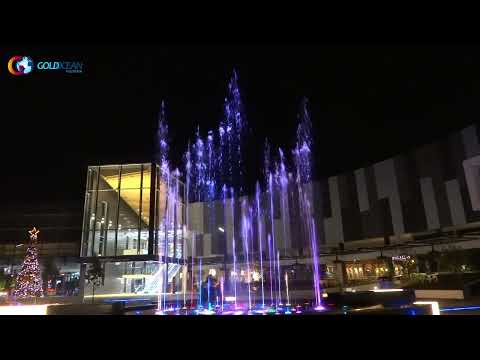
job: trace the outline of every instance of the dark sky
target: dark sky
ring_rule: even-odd
[[[238,72],[242,97],[252,135],[249,139],[250,156],[258,153],[259,160],[264,137],[268,136],[275,146],[289,146],[293,144],[298,104],[302,96],[309,97],[316,142],[315,157],[318,177],[360,167],[435,140],[480,119],[480,47],[476,44],[228,44],[118,44],[62,44],[13,45],[1,49],[1,95],[0,118],[2,122],[2,197],[0,213],[19,207],[34,209],[50,205],[82,209],[86,167],[90,164],[145,162],[151,160],[154,129],[161,100],[165,99],[171,132],[173,161],[178,162],[188,139],[193,137],[197,123],[204,135],[220,121],[228,79],[234,66]],[[40,73],[36,71],[28,76],[14,77],[7,74],[7,61],[13,55],[28,55],[34,59],[77,60],[86,63],[86,74]],[[259,164],[251,161],[253,175]]]

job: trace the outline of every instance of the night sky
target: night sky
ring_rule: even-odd
[[[82,210],[87,165],[136,162],[149,162],[152,158],[154,132],[161,101],[165,99],[170,130],[172,161],[179,166],[188,138],[193,139],[197,123],[203,135],[211,128],[215,129],[221,117],[228,79],[236,68],[251,135],[248,140],[250,164],[248,182],[258,177],[264,139],[267,135],[274,146],[293,146],[298,106],[302,95],[309,98],[315,137],[316,178],[364,166],[441,138],[480,119],[480,47],[476,45],[412,44],[276,44],[85,44],[64,46],[60,44],[12,46],[1,49],[1,95],[0,118],[2,122],[2,197],[0,213],[16,208],[34,210],[48,206],[69,207]],[[14,77],[7,73],[7,60],[14,55],[26,55],[36,59],[83,61],[86,66],[84,74],[44,73],[35,72],[25,77]]]

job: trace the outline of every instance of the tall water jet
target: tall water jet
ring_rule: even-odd
[[[221,299],[221,310],[223,313],[224,307],[224,277],[221,277],[220,279],[220,283]]]
[[[223,156],[226,166],[223,180],[232,186],[238,195],[243,195],[243,187],[242,180],[244,173],[244,162],[242,150],[244,138],[246,133],[247,126],[240,94],[238,83],[238,79],[235,69],[228,85],[227,95],[225,99],[224,110],[224,119],[220,126],[225,133],[223,138],[225,143]]]
[[[154,162],[160,166],[160,181],[167,185],[166,190],[166,199],[168,199],[168,194],[169,190],[168,186],[169,178],[169,172],[168,153],[169,149],[168,144],[168,126],[165,114],[165,104],[162,100],[158,121],[155,143]],[[157,295],[157,313],[161,314],[165,308],[165,278],[159,273],[161,280],[160,289]],[[161,245],[158,242],[158,233],[157,235],[157,245],[156,250],[158,258],[158,262],[159,272],[162,270],[166,257],[162,257]],[[159,227],[164,229],[165,233],[164,241],[166,241],[168,222],[169,221],[166,210],[164,216],[165,217],[161,220],[164,225]],[[165,209],[167,210],[167,203]]]
[[[172,197],[170,183],[170,173],[167,162],[164,162],[161,167],[161,173],[166,185],[166,197],[165,212],[163,222],[164,235],[163,244],[163,263],[165,264],[164,269],[164,273],[162,286],[163,300],[162,302],[163,310],[166,310],[166,302],[168,287],[168,260],[169,230],[170,220],[169,211],[172,200]]]
[[[178,269],[180,266],[180,258],[178,252],[179,245],[178,242],[178,221],[177,212],[178,206],[180,202],[179,183],[180,172],[178,168],[176,168],[173,173],[175,182],[174,189],[173,216],[173,223],[172,225],[174,230],[173,237],[173,257]],[[175,286],[176,309],[179,309],[179,294],[176,287],[176,276],[174,276],[172,286]]]
[[[311,135],[311,130],[312,126],[308,109],[308,101],[305,97],[302,101],[299,116],[299,125],[297,131],[297,141],[296,146],[293,152],[296,171],[296,180],[299,198],[301,216],[304,222],[305,231],[309,240],[312,255],[313,265],[313,284],[315,296],[315,309],[322,309],[321,301],[320,278],[319,264],[317,244],[316,227],[315,220],[312,214],[311,204],[306,187],[310,185],[312,174],[312,162],[311,151],[313,143]]]
[[[190,226],[189,221],[189,212],[190,206],[189,208],[190,198],[190,191],[191,173],[192,167],[191,158],[190,143],[188,143],[187,148],[185,155],[185,167],[186,189],[186,197],[185,202],[186,212],[185,210],[187,228]],[[192,246],[191,244],[191,284],[190,305],[191,309],[193,306],[193,301],[194,279],[194,262],[195,246],[194,248],[195,240],[195,234],[192,230],[190,235],[191,239]],[[185,295],[188,289],[184,289],[184,293]]]
[[[202,260],[200,257],[199,262],[199,278],[198,282],[199,294],[199,301],[197,307],[197,309],[201,309],[203,308],[202,301]]]
[[[168,161],[168,153],[169,149],[168,142],[168,125],[166,120],[165,109],[165,104],[163,100],[161,103],[161,107],[158,118],[158,122],[157,127],[155,144],[154,161],[157,164],[161,166],[164,163]]]
[[[262,304],[262,308],[266,307],[265,306],[264,285],[263,262],[263,247],[262,243],[263,239],[262,240],[263,231],[262,222],[261,218],[262,214],[260,202],[260,195],[261,191],[259,182],[257,180],[256,187],[256,209],[257,219],[258,241],[260,269],[261,288]]]
[[[244,198],[241,205],[242,207],[242,231],[243,249],[247,267],[247,274],[246,279],[247,277],[248,299],[248,310],[251,310],[251,296],[250,281],[251,283],[250,275],[249,248],[249,227],[251,223],[248,215],[248,211],[246,201]]]
[[[210,310],[211,310],[210,294],[211,280],[210,275],[207,280],[207,309]]]
[[[233,267],[233,278],[235,306],[235,311],[237,308],[237,281],[236,260],[236,254],[235,233],[235,219],[234,202],[235,196],[234,198],[235,193],[233,187],[230,189],[231,197],[231,204],[232,226],[232,235]]]
[[[216,188],[216,164],[215,166],[216,157],[214,144],[213,131],[209,131],[207,135],[206,144],[206,164],[205,201],[207,202],[208,210],[208,232],[210,232],[213,240],[218,240],[218,229],[216,226],[216,214],[215,210]]]
[[[270,301],[271,299],[270,305],[272,306],[274,305],[273,298],[273,281],[272,264],[272,260],[271,262],[272,256],[272,247],[271,234],[269,233],[267,237],[268,239],[268,251],[269,257],[268,255],[269,263],[269,270],[270,290]]]
[[[277,266],[278,284],[278,296],[279,300],[278,304],[280,305],[284,305],[282,304],[281,289],[281,277],[280,258],[280,251],[277,251]]]
[[[290,235],[290,229],[288,225],[288,222],[290,218],[289,213],[288,190],[288,186],[289,182],[288,175],[286,169],[285,163],[284,154],[281,148],[279,148],[280,161],[278,165],[278,172],[277,177],[279,185],[280,191],[280,201],[281,205],[280,209],[282,221],[283,229],[284,248],[285,256],[287,255],[287,251]]]
[[[273,192],[273,176],[270,171],[268,179],[268,188],[270,200],[270,208],[271,230],[271,252],[270,254],[273,258],[273,269],[274,273],[273,276],[273,280],[275,288],[278,288],[276,274],[277,269],[276,268],[276,252],[275,235],[274,216],[273,197],[274,193]],[[276,301],[276,305],[280,304],[279,303],[279,298],[277,293]],[[270,262],[272,262],[272,258],[270,258]]]
[[[205,160],[205,149],[204,142],[200,135],[199,129],[197,129],[196,141],[193,146],[193,177],[194,201],[205,201],[206,177],[207,166]]]
[[[288,277],[288,272],[285,272],[285,277],[286,293],[287,301],[286,306],[290,306],[289,288]]]

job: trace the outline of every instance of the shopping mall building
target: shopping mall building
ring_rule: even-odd
[[[323,285],[327,286],[330,279],[334,282],[377,277],[390,274],[400,275],[405,271],[407,262],[454,245],[463,249],[480,248],[480,148],[478,126],[472,125],[443,140],[368,166],[334,176],[311,184],[313,207],[312,211],[316,221]],[[89,166],[88,171],[81,248],[82,278],[88,265],[99,258],[106,268],[103,286],[98,289],[98,294],[139,294],[145,296],[155,293],[162,282],[162,274],[168,274],[168,292],[182,291],[189,286],[192,274],[198,274],[200,259],[202,262],[202,277],[211,274],[231,274],[233,256],[232,231],[240,235],[234,225],[240,223],[242,197],[234,202],[234,215],[227,211],[223,202],[185,204],[185,189],[182,181],[173,175],[167,179],[162,176],[158,165],[148,163],[100,166]],[[274,196],[274,233],[280,253],[281,267],[288,268],[305,269],[306,278],[311,264],[310,247],[297,230],[301,221],[295,207],[295,191],[289,191],[290,196],[287,207],[280,206],[278,194]],[[418,264],[417,271],[435,271],[435,264],[427,261]],[[244,276],[245,271],[240,258],[236,276]],[[258,241],[253,240],[253,255],[259,251]],[[169,195],[173,188],[175,192],[174,201]],[[87,285],[84,292],[87,297],[90,291]],[[260,201],[267,201],[265,193]],[[232,206],[227,198],[226,206]]]

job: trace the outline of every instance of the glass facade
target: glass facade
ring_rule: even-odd
[[[157,164],[142,164],[113,165],[103,166],[89,166],[87,174],[87,182],[82,239],[81,256],[85,258],[96,257],[116,257],[142,255],[162,256],[166,255],[170,258],[179,259],[183,257],[184,221],[184,187],[177,177],[163,174]]]
[[[97,257],[103,257],[104,278],[96,294],[108,297],[123,294],[129,295],[134,294],[155,295],[161,292],[183,291],[181,279],[185,276],[187,267],[183,266],[185,230],[184,184],[177,177],[170,174],[162,174],[160,167],[154,163],[100,166],[89,166],[87,173],[87,180],[82,237],[81,256],[87,264]],[[89,296],[92,287],[86,285],[85,296]]]
[[[99,300],[103,297],[109,298],[124,295],[131,295],[135,294],[143,296],[157,296],[159,292],[170,293],[173,291],[183,291],[182,284],[183,270],[183,266],[174,263],[168,265],[168,284],[167,288],[163,288],[162,283],[163,277],[165,276],[166,264],[155,261],[120,261],[118,262],[108,262],[104,263],[104,268],[105,276],[101,285],[95,291],[96,296]],[[84,294],[87,298],[92,296],[92,289],[91,285],[85,286]]]

